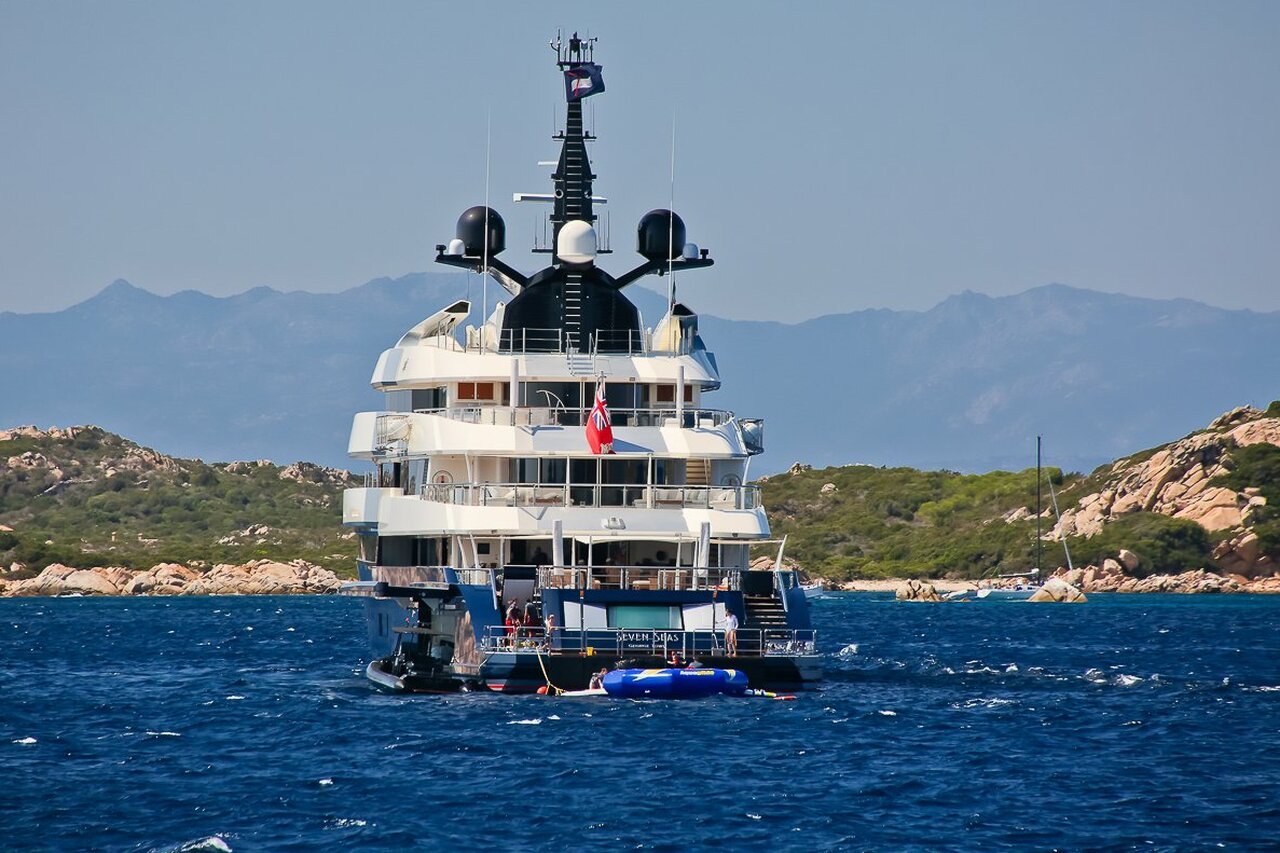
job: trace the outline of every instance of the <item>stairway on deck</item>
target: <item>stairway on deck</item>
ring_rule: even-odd
[[[762,629],[767,632],[771,629],[788,629],[786,612],[780,600],[771,596],[755,595],[744,595],[744,601],[746,608],[746,618],[742,627],[748,629]]]

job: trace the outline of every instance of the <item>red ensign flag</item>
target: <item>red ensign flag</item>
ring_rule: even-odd
[[[609,412],[604,397],[604,383],[598,383],[594,404],[586,422],[586,437],[593,454],[613,454],[613,438]]]

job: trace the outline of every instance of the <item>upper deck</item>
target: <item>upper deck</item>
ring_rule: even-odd
[[[409,330],[395,346],[381,353],[370,383],[378,391],[430,386],[456,381],[504,381],[515,375],[525,380],[559,381],[604,375],[612,382],[682,382],[712,391],[721,385],[714,354],[707,350],[696,333],[696,324],[660,322],[658,328],[588,334],[585,348],[578,348],[562,329],[499,329],[501,308],[483,325],[454,330],[470,313],[470,304],[463,302],[451,306],[453,323],[437,323],[424,334],[416,332],[445,311]],[[612,346],[600,347],[601,337],[616,338]]]

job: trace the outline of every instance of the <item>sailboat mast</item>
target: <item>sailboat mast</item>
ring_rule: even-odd
[[[1036,574],[1038,578],[1041,571],[1042,546],[1041,525],[1042,479],[1041,474],[1041,436],[1037,435],[1037,497],[1036,520]]]

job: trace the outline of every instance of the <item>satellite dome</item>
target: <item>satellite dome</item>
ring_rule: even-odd
[[[485,247],[485,236],[486,214],[489,234],[487,255],[491,257],[500,254],[505,248],[505,223],[500,214],[490,208],[483,206],[475,206],[466,210],[457,221],[456,235],[463,243],[466,255],[470,257],[482,257],[486,254]]]
[[[556,256],[567,263],[582,264],[593,262],[598,252],[597,232],[589,222],[582,220],[571,220],[562,226],[557,236],[556,245]]]
[[[681,218],[671,210],[657,209],[649,212],[641,218],[638,228],[637,252],[651,261],[666,260],[679,258],[686,243],[686,228]]]

